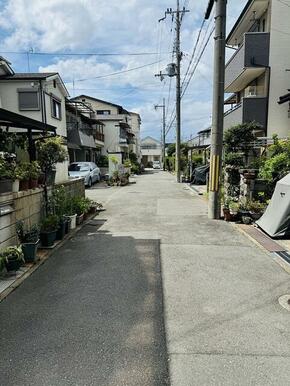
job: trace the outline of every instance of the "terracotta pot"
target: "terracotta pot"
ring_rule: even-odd
[[[38,179],[30,179],[29,182],[29,188],[32,189],[39,187],[38,186]]]
[[[28,190],[29,188],[29,180],[21,180],[20,182],[20,186],[19,190],[21,191]]]

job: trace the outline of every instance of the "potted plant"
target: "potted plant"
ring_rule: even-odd
[[[229,203],[229,207],[230,213],[232,216],[237,216],[239,210],[239,206],[240,207],[238,202],[234,201],[230,201]]]
[[[16,223],[16,230],[18,238],[21,244],[25,262],[28,263],[34,263],[37,259],[36,255],[39,242],[39,226],[35,223],[31,228],[27,229],[24,229],[24,225],[23,221],[20,221]]]
[[[63,142],[61,137],[57,136],[56,137],[46,138],[47,139],[37,141],[36,144],[38,156],[38,161],[41,168],[45,176],[45,183],[50,185],[54,183],[55,171],[56,164],[63,162],[67,159],[67,152],[63,146]]]
[[[12,190],[13,177],[12,176],[11,169],[8,163],[5,158],[0,157],[0,193],[2,193],[11,192]]]
[[[84,215],[89,209],[89,203],[86,199],[85,197],[77,196],[73,198],[73,204],[75,211],[77,215],[76,220],[76,224],[79,225],[83,222],[84,216]]]
[[[2,263],[1,264],[3,267],[3,263],[8,272],[13,271],[17,271],[24,262],[23,253],[21,247],[13,246],[9,246],[0,252],[0,259]]]
[[[30,163],[29,172],[29,177],[30,177],[29,181],[29,185],[30,189],[33,189],[38,187],[38,180],[40,176],[41,172],[41,169],[39,164],[37,161],[33,161]]]
[[[28,190],[29,188],[29,175],[30,163],[28,162],[23,162],[19,164],[17,168],[18,173],[18,177],[20,181],[20,185],[19,187],[20,191]]]
[[[222,206],[223,212],[224,217],[225,221],[231,221],[232,219],[232,217],[229,206],[230,201],[229,199],[225,199]]]
[[[73,197],[67,197],[66,201],[65,210],[65,217],[67,221],[66,231],[68,232],[68,231],[76,228],[76,219],[77,215],[75,211],[75,205],[74,207]]]
[[[259,219],[262,215],[265,209],[266,206],[267,205],[258,201],[252,200],[248,202],[248,207],[251,218],[255,221]]]
[[[42,222],[41,226],[40,237],[41,243],[43,247],[49,247],[53,246],[56,239],[56,235],[59,223],[59,218],[57,215],[53,214],[48,214],[44,219]]]

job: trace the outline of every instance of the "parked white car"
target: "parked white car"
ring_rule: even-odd
[[[161,168],[160,161],[153,161],[153,169],[160,169]]]
[[[68,170],[70,178],[77,178],[81,177],[84,178],[84,184],[89,187],[91,187],[95,182],[99,182],[101,177],[100,176],[100,170],[98,166],[95,163],[91,162],[74,162],[69,165],[69,166]]]

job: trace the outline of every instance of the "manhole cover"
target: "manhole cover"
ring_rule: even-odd
[[[280,305],[287,310],[290,311],[290,295],[284,295],[280,297],[279,298],[278,300]]]

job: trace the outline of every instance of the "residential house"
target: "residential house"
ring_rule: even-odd
[[[133,132],[135,136],[134,139],[136,141],[133,141],[132,148],[133,151],[136,155],[139,163],[140,162],[141,163],[142,156],[141,153],[141,140],[140,136],[141,126],[141,118],[139,114],[134,112],[130,112],[130,124]]]
[[[235,51],[226,65],[225,72],[225,93],[232,93],[225,101],[226,106],[231,105],[230,109],[225,113],[224,122],[225,129],[237,124],[255,121],[261,125],[261,130],[257,135],[271,137],[275,132],[281,137],[289,136],[290,131],[289,104],[278,104],[279,97],[288,91],[290,79],[289,67],[290,61],[290,52],[289,48],[290,42],[290,7],[286,2],[275,0],[249,0],[228,36],[226,42],[227,46],[231,46]]]
[[[102,150],[103,155],[113,154],[119,157],[121,163],[122,162],[129,157],[129,152],[134,150],[133,145],[135,145],[135,135],[131,126],[131,116],[129,112],[119,105],[101,100],[87,95],[80,95],[70,100],[74,101],[79,101],[83,103],[94,111],[94,118],[102,122],[105,126],[105,131],[104,146]]]
[[[43,123],[47,125],[55,127],[56,134],[62,136],[65,141],[67,136],[66,125],[65,100],[69,94],[59,74],[55,72],[45,73],[15,73],[11,67],[10,63],[2,57],[0,57],[0,107],[6,110]],[[62,164],[57,165],[56,182],[68,180],[67,161]]]
[[[144,167],[152,166],[151,165],[154,160],[155,161],[159,161],[161,166],[162,160],[162,147],[161,142],[150,136],[148,136],[141,140],[142,165],[143,163]]]
[[[104,145],[104,124],[100,121],[90,117],[95,112],[81,102],[66,100],[66,117],[68,146],[69,158],[70,162],[83,161],[94,162],[98,164]]]
[[[205,164],[209,155],[211,143],[211,127],[208,128],[200,131],[199,131],[196,136],[188,141],[187,143],[189,150],[189,154],[191,160],[193,154],[201,155],[203,157],[203,161]]]

